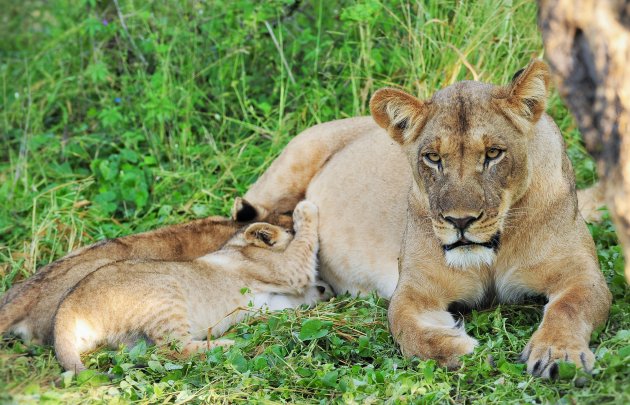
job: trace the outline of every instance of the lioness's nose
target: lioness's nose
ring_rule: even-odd
[[[448,216],[444,217],[444,219],[452,224],[461,231],[463,231],[473,222],[479,218],[477,217],[470,216],[464,217],[455,217]]]

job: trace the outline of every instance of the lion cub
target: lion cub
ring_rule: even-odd
[[[331,288],[316,279],[318,241],[316,205],[304,200],[294,210],[295,237],[283,228],[266,223],[254,223],[235,235],[219,250],[189,262],[165,262],[125,261],[107,265],[87,276],[64,298],[57,311],[54,323],[54,345],[56,356],[65,369],[77,372],[85,369],[79,355],[103,343],[115,345],[132,341],[143,336],[160,346],[177,343],[181,351],[174,356],[185,356],[214,347],[232,345],[232,340],[222,339],[211,341],[202,340],[210,334],[217,337],[245,316],[248,304],[256,308],[266,306],[273,310],[313,303],[331,296]]]

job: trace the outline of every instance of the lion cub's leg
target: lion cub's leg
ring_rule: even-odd
[[[295,237],[286,250],[283,256],[283,263],[281,264],[291,275],[291,282],[301,294],[303,290],[315,282],[317,270],[317,256],[319,245],[318,235],[317,231],[318,227],[318,209],[311,201],[302,201],[296,206],[293,217],[294,219]]]
[[[169,354],[172,357],[180,359],[184,359],[189,357],[193,355],[203,353],[216,347],[229,347],[233,345],[236,341],[229,339],[219,339],[215,340],[191,340],[184,344],[182,346],[180,351],[170,351]]]
[[[288,244],[284,250],[278,251],[275,246],[282,244],[274,234],[274,229],[279,228],[265,223],[250,225],[245,232],[245,237],[251,244],[256,246],[266,244],[270,250],[276,250],[268,255],[263,251],[259,257],[259,264],[242,270],[250,277],[266,284],[267,292],[294,294],[301,294],[315,282],[317,271],[318,236],[317,231],[318,224],[317,207],[309,201],[302,201],[296,206],[293,216],[295,231],[295,237]],[[256,256],[251,257],[256,260]]]
[[[227,339],[223,340],[205,341],[195,339],[191,332],[191,324],[189,318],[188,306],[185,297],[178,294],[174,294],[168,299],[169,305],[164,302],[159,306],[163,307],[157,311],[147,308],[147,318],[141,328],[145,335],[159,347],[166,349],[170,356],[177,358],[185,358],[218,346],[229,346],[235,342]],[[173,350],[173,346],[177,347],[177,350]],[[165,292],[164,297],[169,295]]]

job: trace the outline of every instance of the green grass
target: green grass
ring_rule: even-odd
[[[114,237],[213,214],[227,214],[233,198],[246,190],[294,135],[315,123],[367,113],[368,95],[381,86],[396,85],[425,97],[439,88],[467,78],[503,84],[533,56],[543,56],[534,4],[526,1],[302,1],[119,1],[126,30],[112,1],[3,1],[0,29],[0,189],[0,292],[75,248],[108,237]],[[466,329],[482,343],[458,371],[447,371],[430,362],[403,358],[388,333],[385,302],[374,297],[363,299],[339,297],[314,309],[265,315],[233,328],[238,344],[228,351],[214,350],[206,358],[174,363],[144,345],[116,351],[103,350],[86,357],[91,369],[112,372],[118,376],[111,384],[88,372],[73,379],[62,373],[49,347],[36,347],[9,340],[0,342],[0,402],[220,402],[255,401],[320,402],[495,402],[630,403],[630,291],[622,279],[623,258],[609,219],[602,224],[592,227],[602,267],[614,296],[610,319],[591,342],[599,360],[592,378],[565,366],[562,380],[551,382],[531,378],[515,360],[540,321],[541,305],[500,306],[466,316]],[[548,109],[563,130],[580,187],[594,182],[594,163],[585,153],[575,124],[555,94]]]

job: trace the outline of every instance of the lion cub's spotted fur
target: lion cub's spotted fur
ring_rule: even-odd
[[[85,369],[79,355],[101,343],[118,344],[143,335],[159,345],[175,342],[180,345],[180,355],[187,355],[214,347],[233,343],[225,339],[204,341],[210,331],[213,336],[221,335],[227,328],[245,315],[244,308],[250,304],[257,308],[267,306],[272,310],[314,303],[328,296],[329,289],[323,282],[316,282],[317,224],[317,209],[312,203],[305,201],[297,206],[294,213],[295,235],[283,228],[266,223],[254,223],[232,238],[219,250],[189,262],[165,262],[125,261],[104,266],[83,279],[62,301],[55,316],[54,329],[54,347],[58,359],[66,370],[79,371]]]

